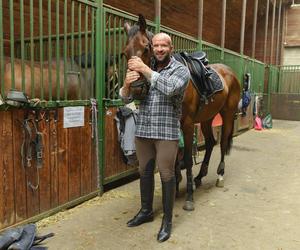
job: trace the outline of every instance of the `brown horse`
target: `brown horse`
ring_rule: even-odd
[[[223,90],[216,92],[204,105],[191,80],[188,84],[184,97],[182,109],[181,127],[184,135],[184,165],[186,169],[187,179],[187,191],[186,202],[184,206],[184,210],[193,210],[194,206],[193,201],[192,150],[194,127],[194,123],[201,123],[201,127],[205,140],[205,146],[206,152],[201,167],[200,172],[194,180],[196,185],[199,186],[203,177],[207,175],[208,165],[215,142],[212,129],[212,120],[219,112],[223,121],[221,143],[221,159],[217,171],[219,177],[217,181],[217,186],[223,186],[223,177],[225,169],[225,164],[224,160],[225,154],[229,153],[232,142],[234,120],[240,98],[240,85],[238,80],[234,73],[228,66],[221,64],[214,64],[210,66],[219,76],[224,86]],[[138,23],[131,27],[126,23],[125,28],[128,35],[128,40],[124,52],[128,60],[132,56],[140,56],[145,64],[149,65],[153,55],[151,47],[150,35],[146,28],[146,22],[143,16],[140,14]]]
[[[95,62],[92,66],[92,62],[90,53],[87,55],[75,56],[73,60],[70,58],[66,59],[66,65],[61,57],[58,63],[55,58],[51,62],[45,61],[42,65],[42,69],[39,62],[32,62],[24,59],[24,89],[22,86],[22,61],[19,59],[14,59],[14,85],[13,87],[12,74],[12,65],[10,57],[4,58],[4,96],[6,96],[8,91],[12,89],[24,92],[30,98],[37,98],[45,100],[64,100],[66,96],[68,100],[88,99],[94,96],[95,82]],[[114,98],[113,93],[108,93],[112,91],[118,80],[116,67],[112,57],[110,60],[106,59],[105,64],[106,73],[104,78],[107,84],[107,97]],[[51,83],[49,80],[49,75],[51,75]]]

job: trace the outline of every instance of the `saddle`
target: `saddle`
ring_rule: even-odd
[[[191,79],[201,99],[208,103],[208,98],[218,91],[222,91],[224,87],[221,80],[215,71],[208,66],[208,60],[205,52],[201,51],[197,51],[190,54],[186,52],[182,52],[174,54],[174,58],[188,67],[191,75]]]

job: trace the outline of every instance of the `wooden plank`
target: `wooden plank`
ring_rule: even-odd
[[[14,184],[13,161],[13,155],[12,140],[13,136],[12,121],[12,116],[11,111],[0,111],[0,148],[1,152],[0,159],[0,228],[3,228],[7,226],[12,225],[15,221],[15,215],[14,192]]]
[[[105,165],[104,174],[105,178],[112,176],[118,171],[115,170],[116,166],[116,159],[118,156],[117,151],[114,152],[115,144],[114,139],[113,118],[114,117],[116,112],[115,108],[111,108],[110,107],[109,112],[106,113],[105,118]]]
[[[73,128],[68,128],[68,140],[69,168],[69,201],[77,198],[80,197],[81,183],[80,171],[81,167],[81,132],[80,134],[81,129],[80,127],[77,127]]]
[[[108,113],[106,114],[105,119],[105,170],[104,172],[105,178],[120,174],[125,171],[129,170],[132,167],[124,164],[121,148],[118,141],[118,133],[115,122],[114,118],[116,114],[117,108],[113,107],[114,108],[110,108]]]
[[[85,109],[85,120],[84,127],[81,128],[81,146],[82,144],[81,151],[81,195],[83,195],[87,194],[91,192],[91,158],[92,146],[91,135],[92,137],[91,130],[90,114],[90,110],[87,106]]]
[[[63,128],[63,109],[59,109],[58,121],[57,125],[58,135],[58,176],[59,176],[58,181],[58,197],[59,203],[60,205],[65,203],[69,201],[69,191],[68,193],[69,185],[69,178],[68,157],[69,156],[68,149],[68,130]]]
[[[59,202],[58,201],[58,158],[57,154],[58,148],[57,132],[58,134],[57,127],[58,111],[53,109],[50,113],[50,117],[49,126],[50,129],[49,134],[49,140],[50,160],[50,176],[51,202],[51,206],[52,208],[58,206]]]
[[[100,174],[100,169],[98,168],[97,157],[98,152],[97,151],[96,142],[97,138],[95,136],[92,141],[91,162],[92,160],[91,165],[91,187],[92,191],[97,190],[98,188],[98,182],[99,184],[98,176],[100,179],[99,172]],[[104,156],[99,156],[102,157]]]
[[[14,137],[13,144],[14,165],[15,187],[16,193],[15,191],[15,196],[16,218],[16,222],[19,222],[27,218],[27,201],[26,197],[27,189],[26,175],[25,170],[22,164],[21,153],[21,146],[23,139],[23,134],[21,124],[21,122],[24,118],[24,111],[20,109],[13,111],[13,139]]]
[[[50,185],[51,181],[50,168],[50,158],[49,139],[50,141],[49,135],[50,131],[49,116],[49,111],[45,110],[47,111],[41,111],[39,118],[40,119],[41,119],[39,123],[39,130],[42,134],[43,138],[43,164],[41,169],[40,170],[40,188],[39,186],[40,194],[40,212],[48,211],[51,207],[51,190]]]
[[[38,214],[39,212],[39,188],[35,189],[31,187],[39,185],[38,184],[38,175],[36,161],[34,157],[35,156],[33,156],[30,167],[26,167],[25,171],[27,179],[27,213],[28,217],[31,217]],[[29,110],[28,118],[35,120],[35,116],[33,112]],[[31,126],[32,132],[35,136],[35,132],[33,126]],[[34,149],[32,153],[34,154]]]

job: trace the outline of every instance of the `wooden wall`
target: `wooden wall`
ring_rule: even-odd
[[[117,176],[121,174],[127,173],[132,171],[137,170],[137,167],[131,166],[124,163],[121,149],[120,144],[118,141],[118,133],[116,125],[116,121],[114,119],[117,111],[117,107],[112,107],[107,109],[105,115],[105,160],[104,175],[105,179],[104,182],[107,182]]]
[[[38,115],[41,120],[38,124],[38,130],[42,133],[44,150],[43,159],[43,165],[39,172],[40,184],[38,190],[33,190],[28,186],[28,182],[35,184],[37,179],[36,162],[32,162],[32,167],[24,169],[21,163],[21,147],[23,139],[23,135],[21,124],[27,111],[23,109],[19,109],[0,112],[0,224],[0,229],[14,224],[42,213],[58,207],[85,196],[97,190],[97,168],[95,154],[95,147],[91,137],[90,108],[85,107],[85,122],[83,127],[71,128],[63,128],[63,109],[43,111]],[[28,116],[33,118],[36,116],[30,111]]]
[[[300,31],[299,27],[300,19],[300,6],[292,8],[291,7],[287,8],[286,19],[286,29],[284,43],[285,46],[300,46]]]
[[[189,0],[181,1],[165,0],[162,1],[161,14],[161,23],[164,25],[197,38],[198,36],[198,0]],[[203,40],[220,46],[221,41],[222,13],[222,1],[218,0],[211,0],[209,1],[203,1]],[[234,51],[240,52],[240,40],[242,0],[227,0],[225,34],[225,47]],[[150,20],[154,20],[155,15],[154,10],[155,5],[154,0],[148,1],[131,0],[126,2],[117,0],[104,0],[104,3],[131,13],[136,14],[142,13]],[[245,32],[245,52],[247,56],[251,47],[251,41],[253,25],[254,0],[248,0],[246,9]],[[257,32],[264,32],[264,25],[261,25],[264,21],[266,5],[266,1],[259,1],[258,8],[258,19]],[[258,41],[257,44],[257,51],[262,44]]]
[[[182,1],[164,0],[161,4],[161,23],[166,26],[195,37],[198,37],[198,0],[188,0]],[[203,12],[203,40],[220,46],[221,40],[222,0],[211,0],[209,1],[204,1]],[[242,0],[227,0],[225,34],[225,47],[236,52],[240,52],[240,40],[241,20]],[[133,0],[129,1],[111,0],[104,0],[104,3],[136,15],[140,13],[144,14],[147,19],[154,21],[155,17],[155,0]],[[256,50],[255,57],[259,60],[263,60],[264,36],[264,29],[266,6],[266,0],[262,1],[258,1],[258,13]],[[247,0],[245,27],[245,43],[244,54],[250,56],[251,54],[254,6],[254,0]],[[20,21],[19,4],[16,0],[14,3],[14,39],[20,39]],[[24,1],[24,9],[25,37],[29,37],[30,31],[30,14],[29,1]],[[34,36],[40,35],[39,26],[39,0],[34,0]],[[43,34],[48,36],[48,10],[47,1],[43,1]],[[79,10],[78,2],[74,1],[68,1],[67,16],[68,32],[71,32],[71,2],[75,2],[75,17],[78,16]],[[10,27],[10,18],[8,1],[3,1],[3,15],[4,27]],[[59,1],[59,16],[60,23],[59,27],[60,33],[63,33],[64,13],[64,1]],[[51,9],[52,34],[55,34],[56,30],[55,20],[56,14],[56,1],[52,0]],[[5,29],[4,35],[5,47],[5,54],[9,55],[9,48],[10,34],[9,29]],[[272,13],[272,1],[270,1],[268,44],[267,48],[270,49]],[[81,21],[82,31],[85,26],[85,9],[82,3],[81,7],[82,19]],[[90,27],[91,21],[91,8],[89,8],[88,26]],[[75,18],[75,31],[78,31],[77,19]],[[294,32],[297,32],[297,27],[294,26]],[[275,55],[276,47],[273,54]],[[276,30],[278,25],[275,25]],[[270,50],[267,54],[270,55]]]
[[[300,5],[299,6],[291,8],[291,7],[286,9],[286,14],[285,25],[286,29],[284,35],[284,41],[283,45],[284,49],[283,54],[283,63],[281,64],[288,65],[299,65],[300,63],[300,31],[299,27],[300,19]],[[297,3],[300,4],[299,2]]]

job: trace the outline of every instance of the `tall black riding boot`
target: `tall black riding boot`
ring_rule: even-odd
[[[168,240],[170,236],[172,227],[172,218],[173,210],[175,195],[175,178],[173,178],[167,182],[162,182],[162,194],[163,210],[164,214],[160,230],[157,236],[157,241],[162,242]]]
[[[133,218],[127,222],[127,226],[130,227],[134,227],[142,224],[148,222],[153,221],[153,211],[152,204],[153,206],[154,185],[154,177],[153,172],[140,177],[140,184],[141,204],[141,208],[134,218]]]

